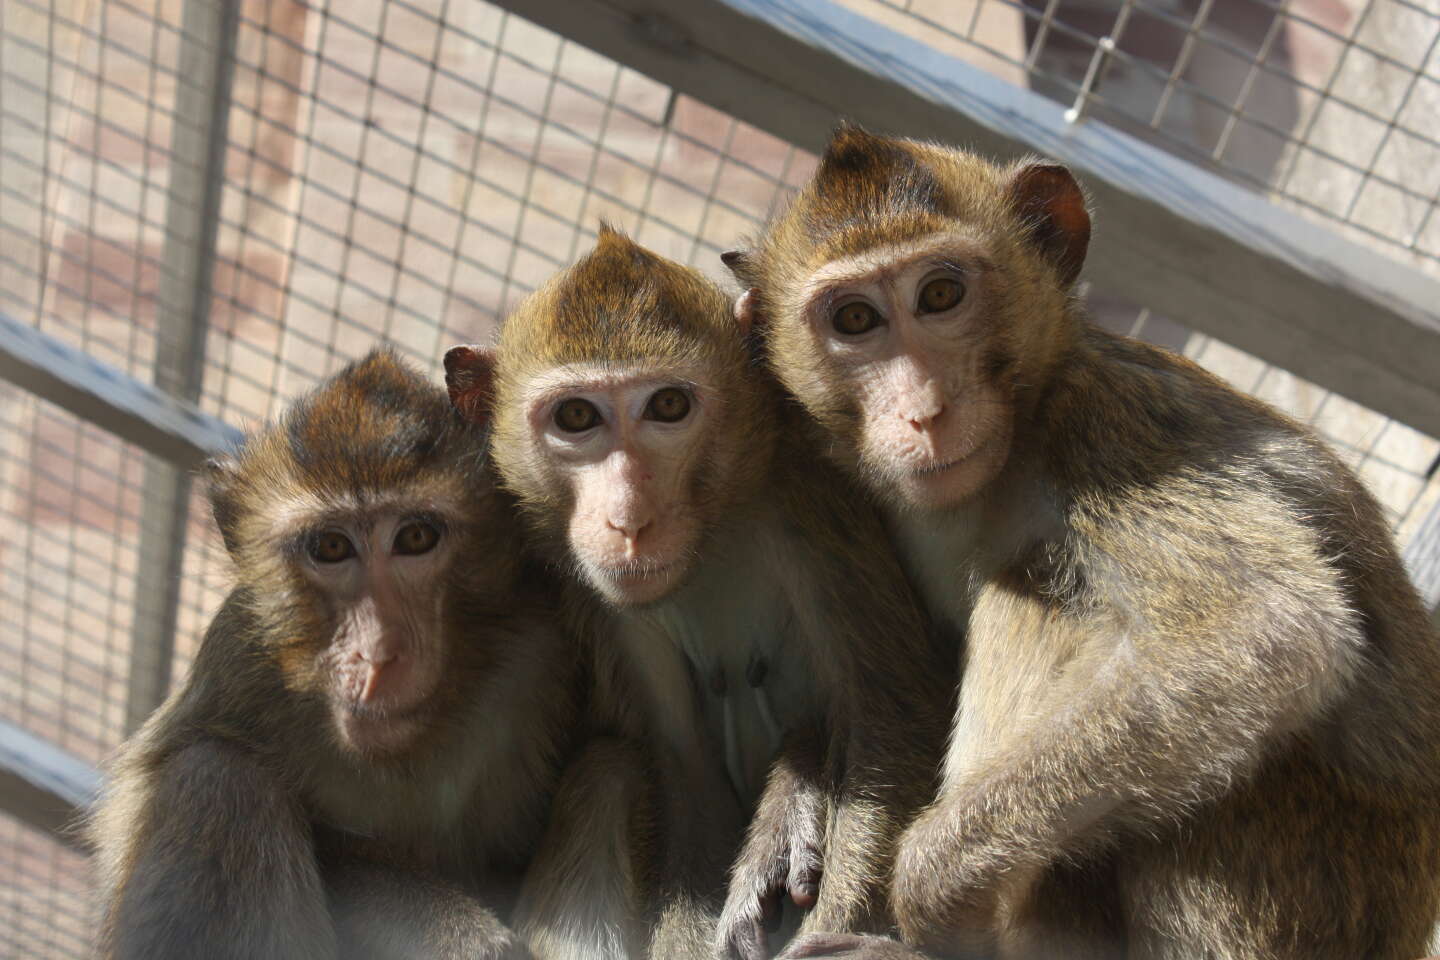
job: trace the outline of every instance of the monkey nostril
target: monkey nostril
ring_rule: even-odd
[[[650,521],[618,521],[611,519],[606,521],[609,528],[619,533],[627,540],[637,540],[642,532],[650,526]]]
[[[932,427],[945,411],[944,403],[936,403],[932,408],[918,412],[913,412],[904,416],[907,423],[914,429],[918,431],[926,430]]]
[[[361,654],[360,658],[365,665],[358,700],[362,703],[368,703],[383,694],[387,695],[394,692],[397,683],[403,686],[408,672],[406,663],[399,653],[392,651],[375,651]]]
[[[358,697],[360,703],[367,703],[374,699],[378,692],[380,684],[380,676],[384,666],[370,663],[366,671],[362,687]]]
[[[625,559],[634,560],[638,551],[638,541],[642,533],[650,527],[649,521],[641,523],[628,525],[616,528],[621,534],[624,540],[625,550]]]

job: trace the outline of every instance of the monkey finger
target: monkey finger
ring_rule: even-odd
[[[819,850],[806,844],[792,851],[788,858],[789,866],[786,886],[792,902],[803,910],[811,909],[817,901],[822,872],[822,856]]]
[[[799,875],[792,873],[788,883],[788,891],[792,902],[802,910],[808,910],[814,907],[818,899],[820,873],[817,869],[803,873]]]
[[[728,933],[723,940],[725,947],[721,955],[728,960],[766,960],[769,956],[769,938],[762,923],[758,921],[741,919]]]

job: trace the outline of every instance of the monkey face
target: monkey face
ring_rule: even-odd
[[[392,753],[408,746],[426,725],[449,660],[446,600],[453,587],[449,573],[457,555],[456,532],[463,527],[457,504],[436,495],[408,495],[401,492],[380,502],[331,497],[276,513],[284,528],[266,542],[280,545],[281,563],[290,569],[286,588],[262,599],[275,621],[290,618],[290,628],[278,653],[289,686],[320,695],[327,704],[339,743],[364,755]]]
[[[968,499],[998,477],[1009,461],[1017,423],[1025,422],[1078,328],[1070,297],[1088,249],[1090,222],[1084,194],[1065,167],[1025,162],[1001,168],[960,149],[877,136],[846,124],[835,133],[810,183],[751,251],[731,251],[722,258],[753,295],[741,300],[759,304],[769,363],[829,436],[832,456],[883,496],[917,508],[943,507]]]
[[[1002,372],[1008,367],[997,321],[995,271],[978,244],[960,235],[943,235],[832,261],[811,274],[790,317],[771,333],[784,381],[813,412],[836,411],[835,432],[850,439],[853,463],[874,486],[915,507],[942,507],[961,502],[989,483],[1005,464],[1010,450],[1014,410],[1010,387]]]
[[[294,561],[307,585],[320,594],[330,612],[328,641],[314,653],[320,675],[329,678],[327,692],[339,738],[361,753],[384,752],[407,745],[422,725],[426,704],[439,683],[443,665],[442,624],[443,575],[453,550],[444,520],[431,510],[400,509],[396,507],[332,516],[302,532],[293,548]]]
[[[494,656],[469,628],[486,611],[512,603],[518,560],[514,523],[480,467],[481,435],[454,415],[443,393],[387,352],[379,350],[338,374],[294,405],[281,422],[251,438],[239,453],[207,464],[210,500],[240,581],[264,627],[261,642],[296,701],[323,708],[340,747],[369,756],[396,755],[436,725],[430,719],[451,704],[467,675],[487,671]]]
[[[754,369],[743,324],[736,324],[725,294],[696,271],[656,256],[610,228],[602,228],[595,249],[532,295],[505,321],[496,350],[470,345],[449,350],[445,361],[451,401],[467,420],[492,424],[491,452],[505,487],[517,496],[540,551],[574,567],[576,574],[611,604],[648,604],[666,597],[687,578],[705,535],[765,483],[774,444],[774,384]]]
[[[694,479],[719,414],[716,392],[687,372],[595,365],[559,367],[532,384],[525,406],[532,443],[531,463],[540,466],[546,487],[564,489],[569,508],[565,521],[567,545],[582,577],[609,602],[623,605],[648,603],[665,596],[685,578],[707,518]]]

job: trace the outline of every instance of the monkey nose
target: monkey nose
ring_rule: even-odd
[[[930,429],[943,410],[942,407],[931,412],[916,414],[909,414],[905,419],[912,429],[918,432],[923,432]]]
[[[383,667],[371,663],[367,668],[362,688],[359,697],[360,703],[367,703],[374,699],[377,694],[380,683],[380,677]]]
[[[617,532],[622,536],[625,546],[625,556],[627,560],[634,559],[637,551],[638,541],[641,535],[650,525],[650,521],[617,521],[612,519],[607,521],[609,528]]]
[[[389,650],[361,651],[358,656],[366,665],[364,678],[359,697],[360,702],[368,703],[378,695],[382,682],[382,673],[387,673],[386,668],[398,659],[397,654]]]
[[[358,651],[359,658],[376,669],[383,667],[397,659],[398,654],[393,648],[387,647],[378,648]]]

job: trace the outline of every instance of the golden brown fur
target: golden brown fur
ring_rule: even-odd
[[[532,855],[561,862],[611,837],[545,826],[550,798],[558,792],[563,807],[598,788],[597,765],[609,777],[641,776],[622,746],[596,745],[560,780],[581,721],[581,658],[548,611],[543,579],[523,569],[510,505],[488,478],[479,431],[453,414],[443,393],[384,350],[348,367],[294,405],[279,424],[250,438],[238,456],[210,467],[210,494],[220,531],[236,563],[236,585],[209,627],[187,681],[123,748],[111,766],[105,794],[90,824],[105,911],[99,953],[113,958],[216,957],[529,956],[525,944],[502,923]],[[418,726],[412,737],[350,741],[337,718],[332,639],[347,608],[306,571],[305,551],[318,526],[378,523],[397,498],[443,527],[444,565],[397,616],[424,625],[408,656],[441,658],[438,683],[405,717]],[[530,901],[564,902],[570,880],[542,870],[526,879]],[[623,940],[627,922],[622,909],[610,927]],[[541,956],[570,956],[562,945]],[[606,829],[624,836],[624,819]]]
[[[751,252],[726,257],[745,285],[755,287],[770,365],[828,435],[833,457],[891,503],[887,515],[907,567],[933,613],[966,634],[962,696],[939,798],[903,839],[894,894],[905,941],[940,953],[1157,958],[1417,957],[1424,953],[1440,899],[1440,647],[1398,559],[1381,511],[1349,470],[1308,429],[1232,389],[1185,359],[1091,326],[1069,291],[1089,236],[1082,195],[1054,167],[996,166],[957,150],[841,129],[812,182]],[[815,275],[838,258],[869,257],[879,270],[896,240],[950,250],[959,238],[981,253],[955,266],[978,298],[961,331],[927,342],[929,370],[971,362],[1008,406],[1005,456],[980,490],[944,506],[918,507],[898,495],[857,437],[868,416],[814,315]],[[897,955],[894,943],[830,938],[811,952]]]
[[[717,938],[722,954],[764,957],[763,910],[788,893],[802,903],[819,898],[805,922],[806,929],[885,930],[892,922],[886,897],[895,836],[931,788],[948,682],[874,512],[850,494],[845,480],[812,455],[806,426],[781,408],[774,385],[755,367],[726,297],[694,271],[672,264],[606,229],[595,251],[543,287],[507,321],[493,362],[495,407],[494,454],[506,486],[517,495],[548,561],[585,573],[577,552],[566,461],[554,459],[534,434],[546,418],[547,390],[570,375],[605,386],[606,377],[685,385],[703,410],[704,426],[683,455],[682,511],[700,527],[683,576],[665,595],[646,603],[603,607],[577,592],[590,617],[610,631],[619,681],[631,684],[647,716],[630,721],[650,730],[669,759],[666,902],[679,898],[697,907],[686,934],[657,952],[706,950],[717,904],[703,866],[713,851],[732,856],[735,839],[723,823],[705,823],[731,785],[755,814],[733,875]],[[785,735],[763,791],[748,775],[753,748],[736,716],[755,697],[769,700]],[[452,397],[464,408],[484,386],[486,374],[457,392],[452,368]]]

